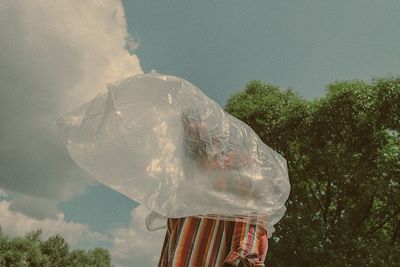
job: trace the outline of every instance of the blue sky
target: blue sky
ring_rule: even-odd
[[[369,80],[371,76],[398,72],[400,65],[398,60],[400,35],[396,34],[399,20],[399,4],[395,1],[270,1],[261,0],[243,1],[234,0],[202,1],[170,1],[124,1],[128,25],[128,29],[139,42],[138,54],[143,70],[148,71],[154,68],[161,73],[169,73],[183,77],[196,84],[220,104],[224,105],[230,93],[242,89],[247,80],[258,79],[284,87],[293,87],[301,95],[309,99],[323,94],[325,85],[337,79],[352,79],[357,78]]]
[[[39,225],[61,220],[67,231],[85,233],[91,238],[81,239],[75,246],[88,248],[99,245],[112,249],[116,258],[123,254],[117,263],[121,266],[132,264],[137,256],[128,257],[129,251],[115,250],[119,243],[135,248],[135,244],[117,242],[123,240],[122,236],[133,232],[137,239],[146,239],[146,234],[139,224],[145,211],[138,208],[137,203],[106,187],[95,182],[72,162],[56,133],[54,122],[58,116],[80,103],[89,100],[104,89],[104,82],[141,72],[148,72],[154,69],[158,72],[183,77],[200,88],[223,107],[231,93],[242,90],[249,80],[261,80],[285,88],[292,87],[303,97],[310,99],[323,95],[327,84],[337,80],[358,79],[369,81],[374,77],[400,73],[400,16],[400,2],[388,0],[382,1],[313,1],[309,0],[277,1],[255,0],[249,1],[227,0],[209,1],[175,0],[124,1],[115,0],[97,5],[95,2],[59,3],[53,6],[34,2],[0,4],[0,25],[10,25],[0,29],[0,45],[6,53],[0,53],[0,121],[2,125],[0,132],[0,208],[9,220],[0,219],[0,224],[9,233],[22,234],[12,222],[16,220],[29,221],[26,225]],[[162,242],[154,238],[156,243],[142,243],[150,246]],[[127,46],[122,45],[127,35],[129,39]]]

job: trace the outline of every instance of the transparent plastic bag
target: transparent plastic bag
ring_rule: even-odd
[[[154,73],[136,75],[107,84],[107,92],[101,93],[92,100],[59,118],[57,124],[67,149],[74,162],[92,175],[96,180],[145,206],[153,211],[146,220],[149,229],[157,229],[161,227],[151,227],[157,220],[170,217],[174,218],[192,216],[244,221],[255,223],[267,229],[269,236],[274,230],[273,225],[279,221],[286,211],[285,203],[289,195],[290,187],[286,160],[278,153],[262,142],[256,133],[248,125],[227,113],[214,101],[208,97],[198,88],[182,78]]]

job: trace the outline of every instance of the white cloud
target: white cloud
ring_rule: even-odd
[[[127,39],[126,45],[126,49],[127,47],[128,51],[133,52],[138,49],[139,45],[139,42],[136,41],[133,36],[129,35]]]
[[[8,193],[6,192],[7,191],[1,188],[0,189],[0,198],[5,197],[9,196],[8,195]]]
[[[20,212],[32,218],[40,220],[47,218],[54,219],[58,218],[61,211],[57,208],[57,204],[54,200],[26,195],[21,195],[11,202],[9,207],[10,211]]]
[[[110,250],[113,262],[117,266],[121,267],[132,266],[155,266],[157,265],[164,239],[165,233],[165,229],[152,232],[147,230],[145,224],[145,218],[150,211],[141,205],[131,211],[132,220],[130,226],[126,228],[123,227],[114,229],[112,232],[112,247]]]
[[[29,91],[33,93],[41,93],[50,92],[58,97],[56,101],[69,107],[74,107],[77,102],[85,102],[101,91],[105,90],[105,83],[138,73],[142,73],[139,61],[136,55],[130,54],[126,47],[135,47],[134,37],[128,35],[126,21],[123,6],[120,0],[100,1],[81,1],[77,0],[63,1],[39,0],[35,1],[1,1],[0,6],[0,32],[2,52],[1,56],[7,72],[11,72],[26,81],[34,81],[39,83]],[[66,95],[73,98],[67,100]],[[11,63],[8,67],[5,63]],[[61,111],[66,107],[62,106]]]
[[[66,222],[64,219],[64,215],[60,212],[56,219],[49,219],[39,220],[31,218],[21,213],[10,211],[10,202],[6,201],[0,201],[0,225],[5,233],[12,236],[22,236],[31,231],[39,229],[43,229],[43,238],[46,239],[50,236],[58,233],[62,235],[65,239],[72,247],[80,241],[92,241],[96,242],[109,240],[107,236],[98,232],[92,231],[88,225],[71,222]]]
[[[120,0],[86,1],[73,0],[65,1],[38,0],[32,1],[7,1],[0,1],[0,137],[0,150],[1,162],[0,187],[10,192],[16,192],[27,196],[14,202],[11,208],[22,212],[34,218],[56,218],[58,211],[54,204],[61,200],[67,200],[83,192],[85,187],[92,182],[84,172],[74,165],[57,135],[56,120],[60,115],[106,90],[105,84],[137,73],[142,73],[138,57],[128,51],[136,49],[134,38],[128,35],[126,21],[123,6]],[[39,203],[41,208],[30,209],[34,203]],[[30,196],[34,202],[29,201]]]

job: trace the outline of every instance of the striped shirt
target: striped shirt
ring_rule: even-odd
[[[167,229],[158,265],[160,267],[211,267],[234,266],[263,267],[268,247],[267,233],[265,229],[257,225],[253,224],[215,219],[191,217],[184,217],[175,219],[169,218],[167,224]]]

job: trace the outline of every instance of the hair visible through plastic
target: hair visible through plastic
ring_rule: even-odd
[[[149,230],[155,230],[161,228],[163,224],[155,226],[160,219],[192,216],[251,222],[264,227],[270,237],[274,229],[273,225],[281,219],[286,210],[285,204],[290,192],[290,186],[286,159],[261,141],[259,137],[247,124],[227,113],[214,101],[208,97],[198,88],[182,78],[154,73],[136,75],[107,84],[107,91],[59,118],[57,124],[67,149],[75,163],[92,175],[95,179],[152,210],[146,221]]]

